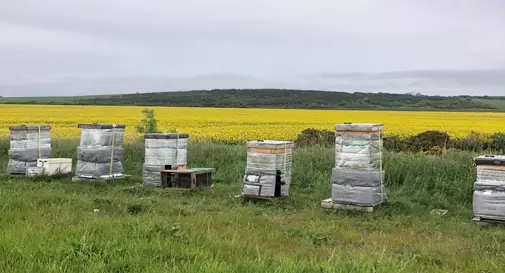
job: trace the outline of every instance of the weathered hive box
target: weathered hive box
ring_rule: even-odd
[[[265,140],[263,141],[249,141],[247,144],[247,163],[243,180],[243,187],[242,194],[249,196],[267,197],[282,196],[289,196],[289,188],[291,181],[292,154],[295,142],[289,141]]]
[[[473,204],[473,208],[474,216],[484,219],[505,221],[505,156],[501,155],[492,155],[490,156],[479,156],[474,159],[474,161],[477,166],[477,173],[476,182],[474,183]]]
[[[7,172],[13,174],[26,174],[28,167],[36,167],[38,158],[49,158],[52,150],[51,145],[51,132],[50,134],[51,126],[49,125],[18,125],[18,126],[9,126],[10,134],[10,147],[8,152],[9,158]]]
[[[126,125],[122,124],[79,124],[78,126],[81,130],[80,146],[77,149],[77,160],[75,173],[76,177],[101,179],[106,178],[122,176],[124,171],[122,162],[124,150],[121,146],[123,142],[124,134]]]
[[[72,158],[49,158],[47,159],[38,159],[37,163],[37,167],[42,168],[42,173],[45,175],[64,174],[73,172],[72,171]]]
[[[382,133],[384,128],[384,124],[374,123],[344,123],[335,125],[335,166],[332,170],[332,195],[331,200],[333,203],[373,207],[384,202],[387,198],[383,184],[384,173],[382,169]]]
[[[186,168],[187,164],[187,149],[189,134],[183,133],[149,133],[144,134],[145,144],[145,158],[143,166],[143,184],[146,186],[150,186],[161,187],[161,176],[160,171],[167,169],[175,169]]]

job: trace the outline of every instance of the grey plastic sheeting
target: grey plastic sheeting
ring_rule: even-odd
[[[380,186],[376,187],[369,187],[347,186],[335,184],[332,184],[332,201],[336,203],[344,203],[348,204],[361,205],[374,206],[383,202],[387,200],[387,196],[383,187]]]
[[[501,220],[505,220],[505,191],[483,190],[475,190],[473,196],[473,207],[474,215],[484,218],[496,219]]]
[[[113,148],[111,146],[107,147],[106,145],[102,147],[91,148],[81,147],[77,147],[77,160],[89,162],[100,163],[106,163],[111,161],[111,157],[114,162],[122,161],[124,154],[124,148],[119,147]]]
[[[90,176],[94,177],[107,176],[110,174],[115,175],[121,175],[124,171],[121,162],[114,162],[112,165],[112,173],[110,173],[110,169],[111,163],[97,163],[81,161],[77,161],[76,168],[75,172],[76,176]]]
[[[160,187],[161,185],[161,175],[160,171],[164,170],[166,166],[162,165],[154,165],[144,164],[143,167],[143,174],[142,179],[144,187],[145,186]]]
[[[33,148],[31,149],[10,149],[8,152],[10,160],[11,159],[19,161],[37,161],[38,158],[44,158],[49,158],[51,154],[52,148],[41,148],[40,151],[40,157],[39,156],[39,149]]]
[[[36,167],[38,162],[34,161],[27,162],[23,161],[19,161],[11,159],[9,159],[7,168],[7,172],[10,173],[25,173],[28,167]]]
[[[80,146],[111,146],[114,141],[114,146],[121,146],[123,143],[124,132],[124,128],[104,129],[90,129],[82,128],[81,131]]]
[[[361,171],[350,170],[338,168],[332,168],[332,175],[331,179],[333,184],[345,185],[365,187],[377,187],[381,185],[384,172],[378,171],[377,170],[365,171],[367,170]]]

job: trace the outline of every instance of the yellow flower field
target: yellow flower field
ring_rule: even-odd
[[[370,122],[385,123],[385,135],[400,135],[405,136],[429,130],[440,130],[445,131],[456,137],[462,137],[473,131],[489,134],[505,131],[505,113],[466,113],[444,112],[410,112],[376,111],[322,110],[286,110],[264,109],[240,109],[152,107],[159,122],[158,127],[164,131],[174,130],[189,133],[192,140],[206,140],[217,139],[227,141],[265,139],[294,140],[302,129],[311,128],[333,130],[333,124],[344,122]],[[142,118],[141,110],[145,107],[125,106],[61,106],[39,105],[0,105],[0,137],[5,137],[9,135],[8,126],[22,124],[49,124],[53,125],[52,134],[53,138],[79,138],[80,131],[77,127],[77,123],[123,123],[127,125],[127,138],[136,136],[134,127]]]

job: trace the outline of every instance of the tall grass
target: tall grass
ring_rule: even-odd
[[[437,157],[409,154],[385,153],[384,160],[389,203],[371,214],[323,211],[320,207],[320,200],[330,197],[330,177],[334,159],[334,150],[318,146],[295,149],[293,161],[293,183],[290,197],[266,202],[244,201],[233,197],[240,193],[240,182],[245,167],[246,151],[245,146],[206,143],[189,145],[189,167],[213,167],[215,187],[203,190],[185,191],[142,188],[139,184],[143,159],[143,145],[138,143],[127,144],[124,162],[126,173],[132,175],[132,179],[97,185],[72,183],[69,177],[50,179],[2,176],[0,186],[0,272],[260,272],[503,272],[505,233],[498,227],[482,229],[471,223],[472,184],[476,177],[471,153],[456,152]],[[77,141],[55,141],[52,157],[75,157]],[[0,141],[0,172],[5,173],[7,162],[7,141]],[[448,209],[445,216],[430,215],[433,208]]]

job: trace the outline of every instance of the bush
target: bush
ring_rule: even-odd
[[[327,130],[319,130],[317,129],[309,128],[302,131],[298,136],[295,142],[297,146],[306,146],[317,145],[330,146],[335,144],[335,133],[331,131]]]
[[[135,128],[138,133],[157,133],[159,132],[157,126],[157,121],[155,117],[155,114],[153,109],[147,109],[147,108],[142,110],[144,117],[140,122],[139,124],[135,125]]]
[[[410,138],[410,147],[412,151],[426,151],[431,150],[435,147],[446,148],[450,141],[450,137],[447,133],[439,131],[426,131]]]
[[[502,153],[505,153],[505,133],[496,133],[490,136],[490,145],[491,149],[498,151]]]

